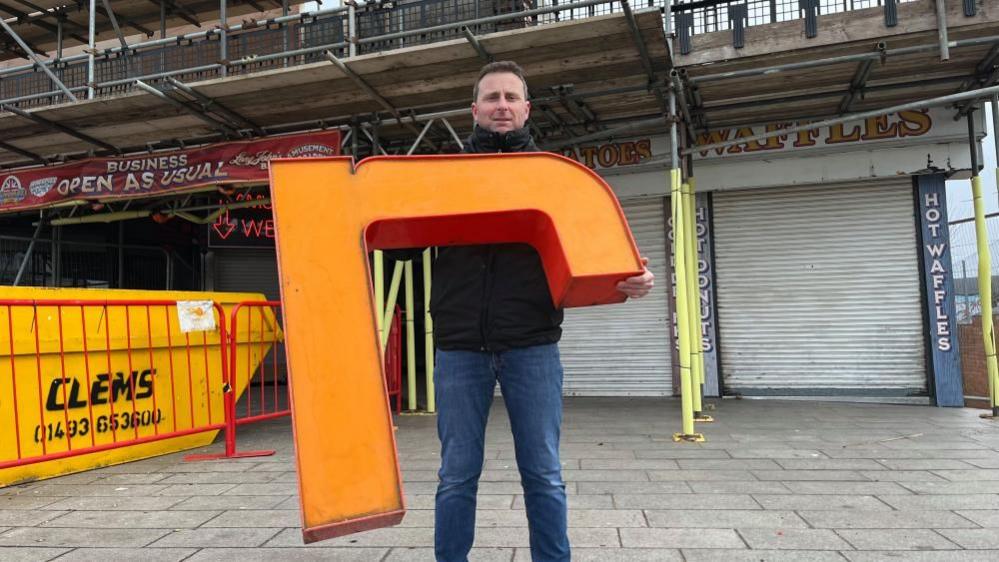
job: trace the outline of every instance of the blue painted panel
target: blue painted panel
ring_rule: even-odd
[[[952,267],[946,201],[945,178],[944,174],[917,175],[919,220],[921,230],[923,271],[922,275],[925,285],[927,330],[930,348],[931,368],[937,406],[960,407],[964,405],[962,375],[958,345],[953,271]]]

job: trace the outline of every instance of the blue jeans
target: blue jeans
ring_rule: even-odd
[[[435,515],[435,549],[437,562],[465,562],[474,541],[476,498],[483,462],[485,429],[497,379],[509,416],[528,518],[532,559],[536,562],[560,562],[570,560],[570,548],[567,536],[567,505],[559,458],[559,444],[562,413],[562,368],[556,343],[498,352],[452,351],[438,350],[434,375],[438,430],[442,447]]]

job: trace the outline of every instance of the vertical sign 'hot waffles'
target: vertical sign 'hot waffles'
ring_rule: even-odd
[[[941,406],[964,406],[958,342],[955,331],[956,320],[953,276],[946,205],[945,178],[942,173],[917,177],[921,234],[923,274],[925,285],[928,329],[937,404]]]

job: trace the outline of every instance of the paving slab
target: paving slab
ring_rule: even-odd
[[[257,483],[265,483],[273,481],[283,473],[263,472],[198,472],[196,473],[179,473],[166,476],[155,483],[162,484],[234,484]]]
[[[795,494],[825,494],[842,495],[846,494],[859,495],[912,495],[913,491],[897,483],[891,482],[866,482],[844,481],[785,481],[785,485]]]
[[[778,459],[774,461],[778,466],[774,468],[782,468],[788,470],[845,471],[872,470],[887,470],[886,466],[873,459],[797,459]]]
[[[788,510],[843,510],[874,511],[879,512],[890,511],[894,508],[877,497],[864,495],[832,495],[758,494],[754,494],[753,498],[765,509]]]
[[[801,511],[796,512],[814,528],[849,529],[919,529],[972,528],[979,527],[976,523],[951,511],[936,510],[930,511],[869,511],[847,510]]]
[[[962,547],[968,549],[999,549],[999,529],[991,528],[987,529],[944,529],[937,531],[942,535]]]
[[[686,482],[682,481],[652,482],[581,482],[577,484],[578,492],[582,494],[677,494],[692,493],[691,485]]]
[[[40,523],[41,527],[55,527],[137,529],[164,529],[197,528],[222,512],[198,511],[175,511],[159,510],[157,511],[73,511],[51,520]]]
[[[57,558],[57,562],[134,562],[140,560],[144,562],[180,562],[187,559],[198,551],[188,548],[77,548]]]
[[[361,548],[336,550],[333,557],[329,551],[318,549],[296,548],[205,548],[197,552],[184,562],[273,562],[277,561],[300,562],[326,562],[332,560],[339,562],[380,562],[387,559],[389,548]],[[417,560],[416,557],[408,560]]]
[[[615,506],[620,509],[679,509],[702,510],[751,509],[761,509],[760,505],[749,495],[719,494],[665,494],[651,495],[629,494],[613,494]]]
[[[301,525],[302,520],[298,511],[288,510],[233,510],[222,512],[212,512],[190,511],[177,513],[209,513],[213,514],[201,525],[205,528],[217,527],[242,528],[246,527],[253,528],[263,527],[268,528],[296,527]]]
[[[972,509],[999,509],[999,495],[976,494],[962,495],[949,495],[920,495],[916,496],[892,495],[879,496],[880,500],[896,509],[903,510],[949,510]]]
[[[291,498],[284,496],[250,496],[246,495],[234,496],[220,495],[222,496],[196,496],[188,498],[179,497],[170,499],[180,500],[170,506],[170,510],[190,510],[194,511],[205,510],[212,511],[229,510],[278,509],[285,509],[281,504],[287,501],[293,505],[287,509],[299,509],[298,497]]]
[[[78,528],[58,528],[20,527],[8,531],[0,536],[0,546],[41,546],[64,547],[144,547],[170,532],[162,529]]]
[[[815,459],[827,457],[820,450],[807,449],[730,449],[727,451],[732,458],[743,459]]]
[[[469,555],[469,562],[509,562],[515,559],[516,548],[487,548],[483,547],[474,549]],[[429,561],[434,560],[434,552],[432,548],[393,548],[383,562],[407,562],[424,560]],[[338,550],[336,558],[339,561],[339,555],[345,550]]]
[[[67,514],[67,511],[53,511],[39,510],[35,511],[21,510],[0,510],[0,526],[5,527],[21,527],[36,526],[61,517]]]
[[[758,479],[764,481],[780,481],[784,482],[803,481],[822,481],[826,482],[837,481],[853,481],[866,482],[871,480],[855,471],[837,470],[789,470],[755,470],[751,473]]]
[[[999,550],[959,551],[955,550],[922,552],[914,551],[898,551],[884,550],[882,551],[873,551],[841,552],[843,556],[851,562],[989,562],[999,559]]]
[[[165,486],[157,495],[170,496],[208,496],[221,494],[240,486],[249,486],[251,485],[228,484],[174,484]],[[266,484],[255,484],[254,486],[269,486]],[[261,493],[252,495],[266,495],[266,491]]]
[[[587,458],[577,460],[580,469],[585,470],[597,469],[602,470],[675,470],[680,468],[677,460],[673,459],[598,459]]]
[[[614,509],[613,495],[609,494],[576,494],[567,496],[567,503],[570,513],[576,509]],[[521,510],[525,509],[524,496],[515,496],[512,506],[513,510]]]
[[[739,534],[752,549],[779,550],[848,550],[853,548],[832,530],[818,529],[762,529],[747,528],[738,530]]]
[[[60,555],[70,551],[70,549],[64,548],[34,547],[16,547],[0,546],[0,560],[7,562],[45,562],[54,559]]]
[[[198,548],[217,547],[253,547],[262,546],[282,530],[278,528],[200,528],[196,529],[183,529],[170,532],[151,545],[157,547],[194,547]]]
[[[757,510],[646,510],[649,527],[689,528],[808,528],[808,524],[792,511]]]
[[[679,550],[660,548],[574,548],[572,550],[572,559],[576,562],[682,562],[682,557]],[[529,549],[517,548],[513,562],[532,562]],[[474,562],[474,558],[470,558],[470,562]]]
[[[760,481],[696,481],[687,483],[694,493],[703,494],[789,494],[792,492],[783,483],[770,481],[766,482]]]
[[[861,475],[872,481],[899,482],[944,482],[947,480],[930,471],[910,470],[879,470],[877,471],[860,471]]]
[[[890,470],[919,470],[928,471],[932,470],[965,469],[973,468],[979,465],[975,464],[982,461],[970,460],[938,459],[884,459],[877,462]],[[996,466],[999,467],[999,461]]]
[[[655,450],[639,450],[633,452],[632,458],[643,459],[728,459],[732,458],[726,451],[722,450],[699,448],[692,444],[691,448],[684,449],[678,448]]]
[[[746,545],[732,529],[678,529],[646,528],[644,529],[620,529],[622,546],[630,548],[665,548],[669,549],[704,548],[745,549]]]
[[[54,497],[38,496],[30,494],[19,494],[17,495],[0,495],[0,510],[32,510],[41,509],[53,504],[63,499],[62,497]]]
[[[682,554],[686,562],[845,562],[845,558],[838,552],[820,551],[752,550],[745,550],[741,551],[716,549],[683,549]]]
[[[855,549],[864,550],[884,549],[889,550],[915,550],[922,551],[959,549],[958,545],[930,529],[846,529],[836,531],[839,536],[849,542]]]
[[[477,499],[477,508],[480,510],[503,509],[511,509],[515,496],[511,495],[479,495]],[[406,496],[406,504],[408,509],[433,509],[435,506],[435,494],[415,494]],[[299,510],[299,499],[293,498],[279,505],[279,508]],[[576,495],[568,496],[570,505]],[[611,500],[607,495],[607,502]]]
[[[981,527],[994,528],[999,528],[999,510],[961,510],[956,512],[957,514],[974,522]]]

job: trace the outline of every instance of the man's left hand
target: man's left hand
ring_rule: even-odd
[[[654,275],[647,267],[649,259],[642,257],[642,264],[644,268],[644,272],[640,275],[632,277],[618,283],[617,288],[619,291],[625,294],[630,298],[641,298],[648,294],[654,285]]]

